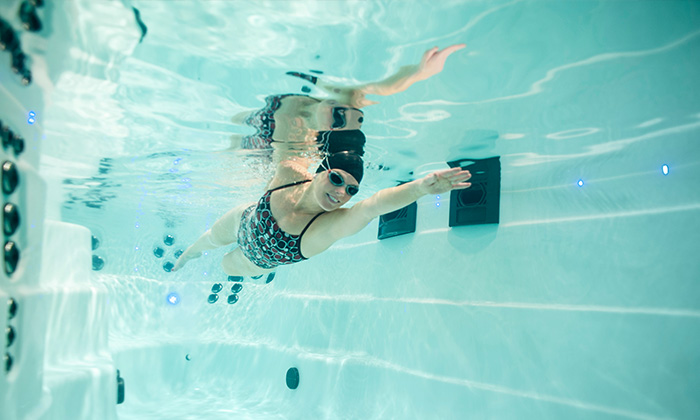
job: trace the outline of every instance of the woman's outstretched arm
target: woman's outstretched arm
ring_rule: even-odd
[[[365,95],[370,94],[386,96],[398,93],[407,89],[416,82],[427,79],[441,72],[448,57],[453,53],[466,47],[466,44],[456,44],[441,50],[436,46],[425,52],[420,62],[416,65],[409,65],[401,67],[395,74],[383,80],[362,85],[341,87],[324,81],[317,77],[294,72],[289,72],[288,74],[308,80],[340,101],[357,108],[364,107],[378,102],[366,99]]]
[[[319,218],[314,224],[305,237],[304,254],[308,257],[315,255],[329,248],[334,242],[357,233],[364,228],[375,218],[381,215],[395,211],[412,203],[424,195],[445,193],[454,189],[463,189],[471,187],[471,183],[466,182],[471,176],[470,172],[459,168],[454,168],[434,172],[421,179],[398,186],[381,190],[370,197],[357,203],[349,209],[338,209]]]
[[[424,53],[420,63],[416,65],[410,65],[401,67],[397,73],[383,80],[376,82],[357,87],[364,94],[391,95],[405,90],[418,81],[425,80],[439,73],[443,70],[447,58],[453,53],[467,46],[464,44],[456,44],[439,51],[439,47],[434,47]]]
[[[412,203],[424,195],[445,193],[454,189],[465,189],[470,187],[471,183],[465,182],[472,177],[470,172],[461,168],[454,168],[434,172],[420,179],[395,187],[381,190],[370,197],[355,204],[347,213],[349,224],[354,231],[348,234],[352,235],[361,229],[368,223],[378,216],[398,210]]]
[[[240,219],[243,212],[250,204],[246,204],[237,207],[231,210],[214,223],[214,225],[197,239],[191,246],[187,248],[177,260],[172,271],[177,271],[189,261],[200,257],[204,251],[214,249],[234,243],[237,239],[237,234],[240,223]]]

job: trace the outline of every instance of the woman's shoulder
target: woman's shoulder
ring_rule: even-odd
[[[312,176],[308,170],[311,160],[299,157],[298,159],[294,158],[282,160],[278,165],[276,170],[276,174],[282,172],[291,177],[298,178],[312,178]]]
[[[289,187],[298,186],[296,185],[306,184],[312,181],[311,177],[307,179],[301,178],[296,179],[278,179],[280,180],[273,179],[268,186],[267,191],[271,192],[273,191],[285,189]]]

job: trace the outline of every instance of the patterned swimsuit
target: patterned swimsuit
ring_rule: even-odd
[[[299,235],[290,235],[282,230],[272,214],[270,206],[270,197],[272,192],[312,181],[305,180],[272,189],[267,191],[256,204],[250,206],[243,213],[238,234],[238,243],[244,255],[257,266],[267,269],[271,269],[281,265],[292,264],[307,259],[302,254],[300,249],[301,239],[308,228],[323,212],[314,216]]]
[[[245,119],[244,123],[255,128],[257,132],[252,135],[243,137],[241,144],[241,148],[246,149],[270,149],[273,141],[273,135],[275,127],[274,113],[280,108],[282,99],[291,96],[309,96],[294,94],[283,94],[281,95],[271,95],[265,98],[266,104],[262,109],[254,112]]]

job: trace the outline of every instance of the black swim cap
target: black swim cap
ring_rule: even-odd
[[[336,153],[328,155],[321,163],[321,164],[316,171],[316,173],[322,172],[329,169],[340,169],[350,174],[359,182],[361,182],[363,175],[363,160],[359,155],[345,151],[345,152]]]
[[[332,154],[346,151],[360,156],[364,156],[364,146],[366,142],[366,138],[361,130],[341,130],[339,131],[320,131],[318,134],[316,139],[319,144],[319,149],[326,153]]]

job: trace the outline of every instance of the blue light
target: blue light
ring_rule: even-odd
[[[438,199],[440,199],[440,195],[436,195],[436,199],[440,200]]]
[[[136,228],[139,228],[140,226],[139,222],[138,224],[137,222],[135,225]]]
[[[436,203],[436,207],[440,207],[440,203],[438,203],[440,202]]]
[[[28,115],[31,117],[35,117],[36,115],[34,111],[30,111]]]
[[[584,183],[583,180],[580,179],[577,183],[578,186],[581,187],[585,184]]]
[[[669,169],[668,165],[664,164],[662,167],[662,172],[664,175],[668,175],[669,173]]]
[[[27,124],[33,125],[35,122],[36,121],[35,118],[31,117],[29,118],[28,118],[27,122],[29,123]]]
[[[175,292],[171,292],[167,297],[167,302],[172,305],[176,305],[180,302],[180,298],[178,294]]]

